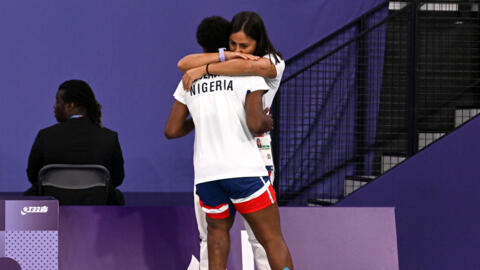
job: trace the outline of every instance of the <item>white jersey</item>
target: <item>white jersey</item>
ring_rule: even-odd
[[[275,64],[276,71],[277,75],[275,78],[265,78],[265,80],[269,87],[269,91],[263,96],[263,102],[264,108],[269,107],[271,107],[274,98],[279,88],[285,67],[285,63],[283,59],[282,59],[277,55],[279,61],[277,64],[274,56],[270,54],[268,54],[262,57],[269,59],[270,59],[271,62]]]
[[[195,184],[230,178],[264,176],[268,174],[254,139],[246,123],[245,101],[248,91],[266,90],[270,89],[262,77],[252,76],[227,76],[207,75],[193,83],[191,88],[188,92],[183,89],[182,82],[180,82],[174,94],[175,99],[187,106],[195,124],[194,161]]]

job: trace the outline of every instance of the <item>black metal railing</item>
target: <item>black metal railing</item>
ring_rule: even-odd
[[[384,2],[339,30],[288,61],[282,84],[273,107],[275,123],[273,142],[276,170],[275,185],[280,205],[326,205],[334,203],[414,154],[430,143],[449,132],[480,111],[480,28],[479,1],[437,1]]]

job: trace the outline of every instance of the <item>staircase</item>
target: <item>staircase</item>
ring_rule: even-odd
[[[336,203],[379,177],[471,119],[480,113],[480,24],[479,1],[463,2],[428,1],[386,1],[353,21],[335,33],[287,61],[286,73],[273,108],[276,129],[274,134],[273,146],[276,164],[276,190],[280,204],[291,205],[328,206]]]

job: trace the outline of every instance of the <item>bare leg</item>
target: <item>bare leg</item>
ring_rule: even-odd
[[[270,266],[274,270],[282,270],[286,267],[293,270],[293,265],[290,253],[282,235],[280,224],[280,219],[278,210],[278,206],[276,203],[259,211],[243,215],[251,227],[257,239],[262,245],[265,248]]]
[[[208,230],[208,234],[207,238],[209,269],[212,270],[225,270],[226,268],[230,246],[230,240],[229,231],[233,224],[234,218],[233,216],[226,219],[213,219],[207,216]]]

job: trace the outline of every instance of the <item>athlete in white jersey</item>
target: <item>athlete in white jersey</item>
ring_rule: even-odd
[[[174,94],[176,100],[187,106],[195,124],[194,163],[195,173],[195,184],[222,179],[241,177],[254,177],[268,175],[251,133],[246,124],[245,101],[248,92],[260,90],[265,91],[268,87],[263,78],[251,76],[239,76],[235,77],[212,75],[206,75],[200,80],[196,81],[187,93],[180,82]]]
[[[196,131],[195,135],[194,156],[195,184],[203,211],[207,213],[208,235],[208,251],[209,269],[226,269],[229,247],[229,232],[234,220],[235,211],[239,211],[250,225],[256,237],[267,252],[268,261],[272,269],[293,269],[291,257],[281,232],[277,205],[274,191],[252,134],[265,132],[272,129],[272,120],[263,113],[262,96],[269,88],[261,77],[233,77],[210,75],[194,82],[189,92],[184,91],[180,82],[174,95],[175,100],[164,132],[169,139],[185,135],[187,130],[191,128],[187,121],[188,113],[192,116]]]
[[[243,75],[258,75],[264,78],[269,87],[269,91],[263,96],[263,106],[268,110],[279,87],[285,66],[283,59],[270,42],[262,20],[255,12],[241,12],[232,19],[232,32],[228,46],[222,45],[216,47],[210,40],[215,39],[212,35],[212,30],[218,30],[219,21],[214,21],[217,25],[202,33],[200,25],[197,31],[197,40],[207,53],[188,55],[179,61],[178,66],[181,71],[186,73],[182,79],[185,89],[189,89],[193,81],[205,75],[207,63],[209,66],[209,73],[214,74]],[[200,258],[200,270],[207,269],[206,221],[198,200],[198,196],[195,196],[195,205],[197,221],[201,241]],[[274,172],[270,133],[258,134],[259,148],[273,184]],[[253,251],[256,265],[259,270],[270,270],[265,252],[254,236],[248,224],[244,221]],[[229,47],[231,51],[216,50],[217,47]],[[217,44],[222,42],[219,37],[223,33],[216,33]]]

